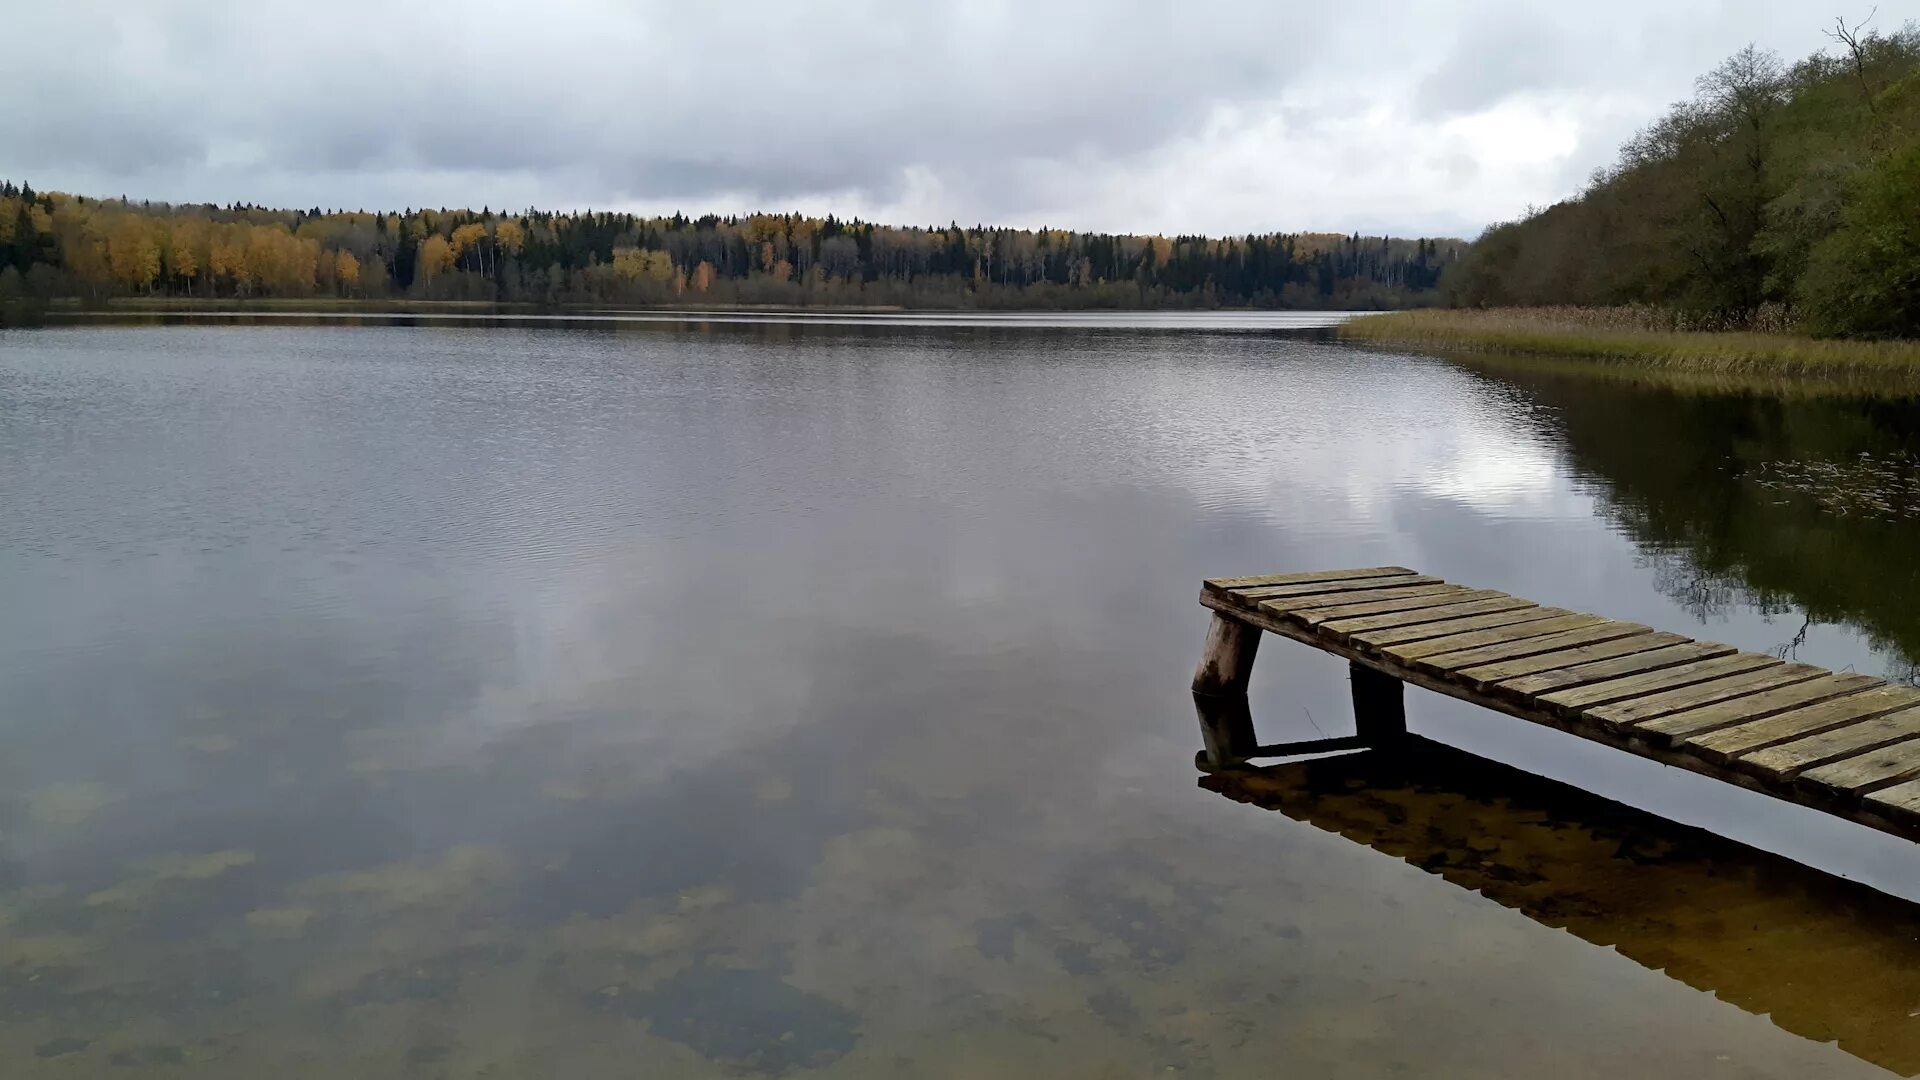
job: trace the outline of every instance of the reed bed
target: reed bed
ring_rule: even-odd
[[[1559,357],[1644,366],[1705,375],[1749,375],[1890,380],[1920,388],[1920,340],[1872,341],[1818,339],[1791,332],[1757,329],[1702,329],[1689,327],[1680,317],[1649,308],[1594,308],[1546,307],[1518,309],[1427,309],[1362,316],[1342,324],[1336,332],[1342,339],[1376,344]]]

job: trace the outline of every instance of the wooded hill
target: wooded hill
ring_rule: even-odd
[[[1227,238],[1142,236],[982,227],[896,227],[795,215],[637,217],[633,214],[419,210],[385,213],[180,205],[84,197],[0,184],[0,299],[119,296],[417,298],[569,304],[684,304],[877,305],[925,308],[1184,308],[1188,307],[1385,308],[1429,303],[1442,272],[1462,254],[1464,241],[1302,233]]]
[[[1798,325],[1819,334],[1878,337],[1920,335],[1920,29],[1912,24],[1884,36],[1837,23],[1831,50],[1791,64],[1749,46],[1697,81],[1695,97],[1679,103],[1625,146],[1616,165],[1596,174],[1580,196],[1486,231],[1444,283],[1450,302],[1462,306],[1646,304],[1676,312],[1697,328]]]

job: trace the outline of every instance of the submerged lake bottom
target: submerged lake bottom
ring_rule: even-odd
[[[1838,669],[1914,681],[1919,645],[1920,404],[1905,399],[1687,391],[1343,346],[1309,329],[1322,319],[1217,317],[550,320],[169,320],[0,332],[0,980],[0,1076],[48,1076],[1513,1076],[1862,1077],[1920,1072],[1912,956],[1920,867],[1909,843],[1415,690],[1406,702],[1417,746],[1202,779],[1188,682],[1208,616],[1194,600],[1203,576],[1390,564]],[[1342,662],[1277,640],[1264,646],[1251,697],[1262,735],[1276,740],[1346,735],[1352,723]]]

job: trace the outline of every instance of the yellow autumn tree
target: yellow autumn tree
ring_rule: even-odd
[[[245,245],[245,226],[231,225],[220,228],[211,241],[207,271],[216,286],[224,281],[236,295],[245,296],[251,291],[251,281],[247,268]]]
[[[525,245],[525,232],[517,220],[501,220],[495,227],[494,239],[497,246],[511,254],[517,256]]]
[[[160,253],[147,219],[131,214],[122,214],[113,223],[108,235],[107,255],[110,271],[115,282],[132,291],[149,288],[160,272]]]
[[[453,269],[455,256],[453,247],[447,239],[437,234],[429,236],[420,243],[416,274],[427,288],[431,288],[434,278]]]
[[[94,228],[94,223],[83,208],[68,203],[57,206],[52,222],[64,260],[66,269],[77,285],[96,296],[115,282],[107,238]]]
[[[337,252],[334,261],[334,278],[344,295],[352,295],[357,291],[360,279],[360,267],[358,259],[349,251],[343,249]]]
[[[479,223],[469,223],[455,228],[451,235],[450,242],[456,262],[465,256],[469,250],[474,252],[474,268],[484,272],[485,266],[483,261],[481,244],[487,236],[487,227]]]
[[[200,272],[200,230],[194,227],[194,223],[182,221],[174,223],[169,230],[164,269],[166,276],[171,280],[179,280],[185,283],[187,290],[191,295],[193,278]]]
[[[638,281],[643,277],[646,264],[645,251],[639,248],[623,247],[614,249],[612,253],[611,267],[615,275],[622,281],[630,283]]]
[[[675,270],[670,256],[666,252],[628,247],[613,250],[612,267],[616,275],[623,281],[630,283],[645,281],[664,283],[674,276]]]
[[[307,237],[295,237],[288,234],[286,242],[289,246],[289,257],[286,265],[288,273],[282,285],[288,295],[311,295],[316,289],[320,265],[324,257],[320,241]]]
[[[715,269],[710,262],[703,260],[696,267],[692,276],[692,286],[695,291],[703,293],[711,290],[715,277]]]
[[[267,292],[270,288],[270,282],[278,275],[277,260],[279,255],[270,230],[254,226],[245,226],[240,241],[243,263],[250,286]]]

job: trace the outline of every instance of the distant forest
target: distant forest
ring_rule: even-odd
[[[1828,32],[1836,48],[1787,66],[1775,55],[1748,47],[1696,82],[1696,93],[1625,145],[1617,164],[1596,174],[1581,196],[1486,231],[1444,283],[1450,303],[1461,306],[1646,304],[1676,312],[1698,327],[1799,326],[1819,334],[1873,337],[1920,335],[1920,30],[1913,23],[1885,36],[1839,22]]]
[[[981,227],[897,227],[789,214],[647,217],[624,213],[467,210],[333,211],[152,203],[44,192],[0,182],[0,301],[40,302],[68,296],[92,302],[127,296],[469,300],[559,305],[814,305],[931,308],[1393,308],[1433,302],[1440,277],[1467,247],[1463,240],[1301,233],[1224,238],[1143,236]]]

